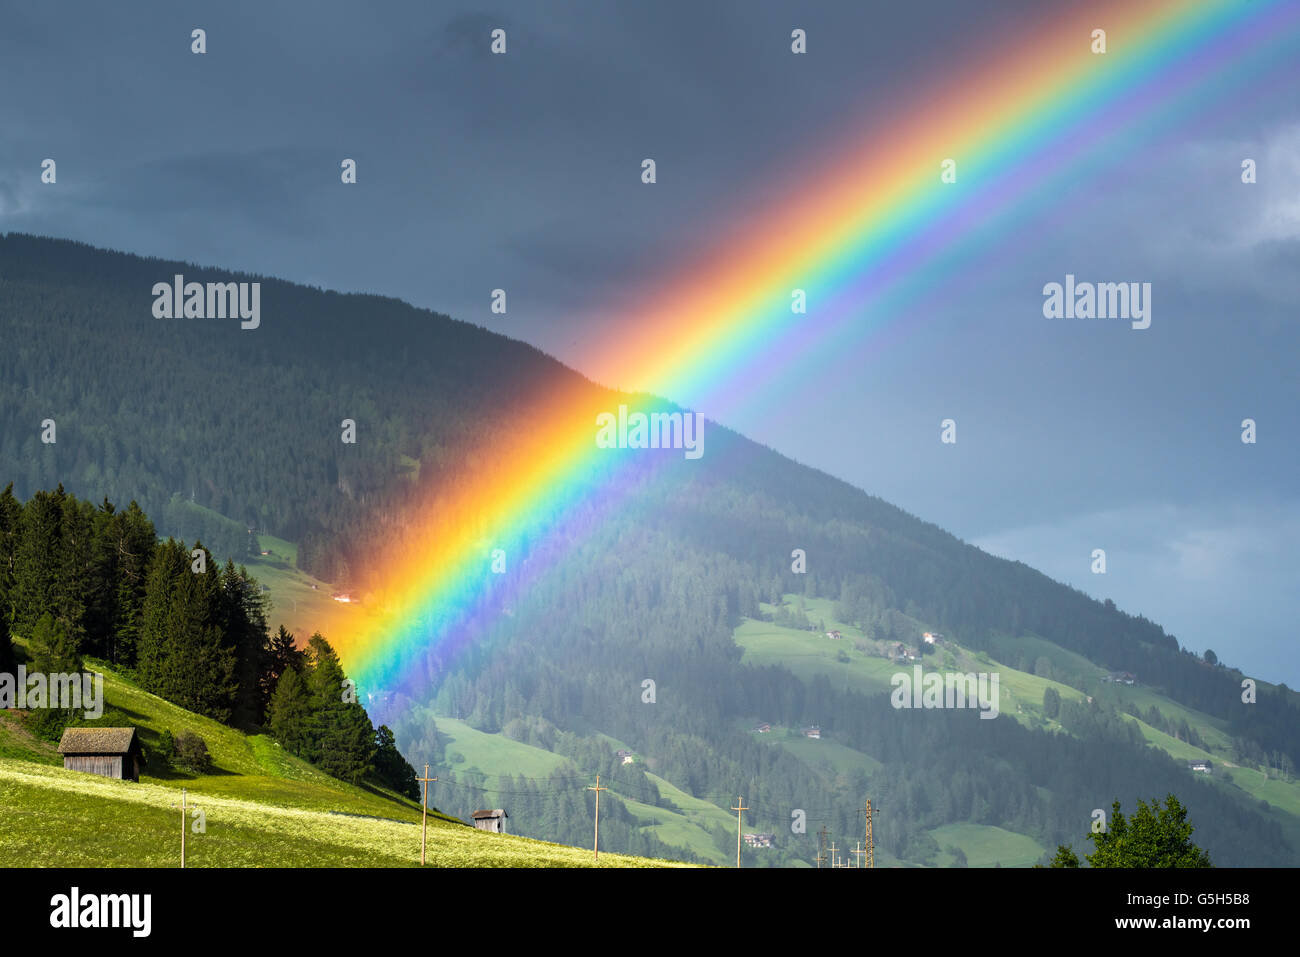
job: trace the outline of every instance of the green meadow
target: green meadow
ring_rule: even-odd
[[[1102,681],[1105,671],[1085,658],[1031,635],[1017,637],[999,636],[991,644],[992,652],[976,653],[947,638],[944,648],[921,660],[925,670],[998,673],[1000,713],[1032,727],[1066,733],[1059,723],[1043,714],[1043,694],[1050,686],[1065,700],[1083,701],[1090,697],[1121,712],[1130,704],[1146,713],[1153,707],[1168,721],[1186,721],[1206,745],[1202,748],[1178,739],[1139,718],[1124,714],[1149,744],[1179,761],[1210,760],[1215,766],[1209,780],[1265,810],[1281,825],[1288,840],[1300,847],[1300,784],[1234,765],[1226,722],[1185,706],[1140,683],[1131,686]],[[840,640],[827,638],[824,632],[799,629],[745,618],[733,632],[746,664],[783,666],[805,681],[824,675],[834,686],[869,694],[889,694],[891,675],[914,668],[913,662],[897,663],[887,656],[889,643],[872,640],[860,630],[833,619],[830,599],[802,599],[809,620],[844,634]],[[1032,838],[994,827],[958,823],[929,831],[942,848],[960,847],[970,866],[1030,866],[1045,851]],[[774,727],[769,734],[755,734],[755,739],[786,749],[811,766],[824,765],[845,776],[860,770],[870,775],[880,764],[875,758],[842,745],[826,734],[819,740],[807,739],[796,729]],[[1045,657],[1053,675],[1079,683],[1080,687],[1009,666],[1003,659],[1039,661]],[[952,863],[953,856],[944,851],[935,861],[940,867]],[[926,625],[917,623],[917,639],[907,643],[914,648]],[[776,606],[762,604],[762,611],[772,615]],[[786,604],[793,607],[797,598],[788,594]]]
[[[17,712],[0,712],[0,866],[179,866],[182,787],[188,803],[202,813],[188,822],[191,829],[202,823],[203,833],[187,831],[187,866],[418,866],[421,810],[418,804],[373,784],[352,785],[327,775],[290,754],[265,735],[249,735],[187,711],[141,689],[99,661],[87,665],[104,674],[106,707],[120,710],[136,726],[148,755],[163,730],[198,733],[206,741],[214,765],[207,773],[194,774],[147,765],[138,784],[63,769],[55,744],[34,736]],[[589,850],[476,830],[453,818],[430,811],[428,860],[431,866],[593,866]],[[472,751],[516,761],[515,742],[450,722],[452,739]],[[598,866],[674,866],[678,863],[603,853]],[[524,774],[563,762],[544,750],[524,765]]]
[[[360,817],[216,795],[202,785],[188,791],[187,802],[203,816],[181,817],[179,789],[145,781],[135,784],[2,757],[0,761],[0,866],[154,867],[180,866],[180,827],[186,822],[186,865],[193,867],[418,867],[420,839],[419,813],[412,810],[399,818]],[[428,866],[457,867],[566,867],[595,865],[588,850],[480,831],[435,815],[428,822]],[[669,862],[605,854],[596,867],[682,866]]]
[[[936,858],[937,866],[949,866],[956,858],[947,852],[948,847],[961,848],[968,867],[1032,867],[1047,850],[1030,837],[995,826],[962,823],[933,828],[927,832],[943,850]]]

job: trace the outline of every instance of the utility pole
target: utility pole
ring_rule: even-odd
[[[833,842],[830,847],[831,857],[831,867],[833,868],[838,866],[836,862],[836,855],[838,850],[835,844]]]
[[[849,852],[857,859],[856,866],[861,870],[861,856],[866,853],[866,852],[861,849],[861,844],[860,840],[857,844],[857,849]]]
[[[871,801],[868,797],[864,807],[858,810],[865,813],[865,839],[866,867],[874,869],[874,850],[873,817],[879,810],[878,806],[874,808]]]
[[[172,804],[171,807],[180,809],[181,813],[181,842],[180,846],[181,854],[181,869],[185,868],[185,841],[186,831],[188,827],[187,813],[188,809],[186,798],[187,791],[184,787],[182,790],[182,800],[180,804]]]
[[[737,812],[738,816],[737,849],[736,867],[740,868],[741,842],[742,818],[742,812],[749,809],[743,805],[743,799],[738,796],[738,806],[730,809]]]
[[[595,830],[594,859],[598,861],[599,827],[599,795],[601,791],[609,789],[606,787],[601,787],[599,783],[600,779],[599,773],[596,776],[596,785],[587,787],[588,790],[593,790],[596,792],[595,815]]]
[[[422,819],[421,844],[421,857],[420,861],[422,866],[425,864],[427,813],[427,800],[429,783],[438,781],[437,777],[429,777],[429,766],[426,762],[424,769],[424,777],[416,779],[423,782]]]
[[[820,870],[822,862],[827,860],[825,853],[827,842],[827,829],[824,825],[819,834],[819,847],[817,859],[817,865]]]

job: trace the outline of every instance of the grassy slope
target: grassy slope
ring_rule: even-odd
[[[261,532],[257,537],[262,550],[270,552],[265,556],[232,556],[237,564],[243,565],[256,580],[270,590],[265,595],[268,602],[268,618],[273,630],[282,624],[303,643],[310,636],[321,621],[337,619],[337,615],[354,616],[359,620],[368,616],[364,604],[341,605],[333,601],[334,586],[297,568],[298,544]],[[186,503],[189,509],[199,513],[208,513],[216,519],[229,518],[196,503]],[[218,560],[224,563],[226,557],[218,555]]]
[[[1030,867],[1039,860],[1046,849],[1030,837],[994,826],[960,823],[932,829],[928,832],[945,851],[935,858],[938,866],[948,866],[954,859],[945,849],[951,846],[959,847],[965,855],[968,867],[992,867],[995,863],[1005,867]]]
[[[448,770],[459,773],[478,771],[492,778],[502,774],[521,775],[530,778],[544,778],[567,763],[567,759],[546,750],[515,741],[502,735],[482,732],[459,720],[440,716],[435,719],[439,734],[449,739],[445,749]]]
[[[250,557],[243,561],[252,576],[269,587],[269,619],[277,627],[282,623],[301,640],[312,631],[313,623],[341,613],[365,617],[365,604],[340,606],[332,600],[333,586],[296,568],[297,544],[265,534],[258,534],[259,543],[270,555]],[[445,754],[461,759],[449,761],[448,770],[461,773],[479,772],[492,777],[505,774],[542,778],[568,762],[559,755],[517,742],[498,734],[487,734],[453,718],[437,717],[438,731],[450,738]],[[645,822],[645,828],[673,846],[680,846],[711,862],[726,863],[703,824],[713,819],[707,808],[722,816],[724,825],[730,820],[724,812],[706,802],[698,802],[669,785],[668,789],[697,804],[682,812],[645,805],[620,795]],[[5,753],[4,727],[0,725],[0,755]],[[353,813],[382,813],[372,809]],[[266,747],[277,747],[264,739]],[[333,784],[339,783],[320,775]]]
[[[198,732],[206,741],[215,766],[202,776],[147,767],[137,785],[64,770],[54,744],[31,736],[15,713],[0,714],[0,865],[121,866],[170,866],[178,860],[179,788],[187,788],[189,801],[206,814],[206,834],[192,834],[187,842],[188,862],[197,866],[406,866],[418,861],[420,811],[415,803],[378,787],[351,785],[331,777],[287,753],[265,735],[250,736],[184,710],[137,687],[99,663],[93,669],[104,672],[106,706],[124,711],[139,729],[147,750],[155,745],[162,730]],[[450,818],[431,812],[430,863],[447,866],[590,866],[592,860],[585,850],[478,831]],[[601,856],[600,866],[650,866],[663,863],[609,853]]]
[[[758,664],[782,664],[806,680],[824,674],[837,686],[869,694],[891,691],[890,677],[899,671],[910,671],[913,666],[857,651],[853,642],[865,639],[862,631],[832,620],[829,613],[833,603],[827,599],[804,599],[810,619],[825,618],[828,628],[840,629],[845,637],[837,642],[820,634],[747,619],[735,630],[735,640],[744,650],[743,662]],[[1150,742],[1180,760],[1203,758],[1231,762],[1230,741],[1223,721],[1185,707],[1148,687],[1115,685],[1099,681],[1104,670],[1085,659],[1030,635],[1017,640],[1001,639],[995,644],[1007,653],[1022,652],[1045,657],[1073,672],[1089,668],[1095,680],[1086,685],[1088,694],[1118,710],[1131,701],[1144,711],[1154,705],[1166,719],[1185,720],[1208,745],[1203,749],[1186,744],[1132,716],[1126,716]],[[1042,715],[1042,695],[1048,687],[1055,688],[1064,700],[1084,700],[1085,692],[1059,681],[1020,671],[991,657],[977,658],[974,654],[950,643],[957,669],[964,671],[990,671],[999,674],[1001,712],[1034,727],[1060,727]],[[925,670],[946,670],[942,653],[924,658]],[[841,650],[851,659],[846,664],[835,659]]]
[[[321,621],[337,619],[339,615],[353,615],[360,621],[368,616],[364,605],[341,605],[333,600],[334,587],[296,568],[297,546],[293,543],[266,535],[258,535],[259,541],[272,555],[246,559],[244,563],[251,575],[271,590],[265,595],[269,600],[268,621],[273,622],[273,629],[282,624],[302,642],[309,637]]]
[[[787,728],[774,725],[768,733],[754,733],[754,738],[761,743],[783,748],[793,754],[804,763],[813,767],[826,766],[838,775],[849,775],[860,768],[870,773],[882,766],[879,761],[869,755],[851,748],[828,737],[814,740],[804,736],[799,729]]]
[[[152,783],[134,784],[7,758],[0,759],[0,866],[178,866],[180,813],[171,807],[180,797],[176,789]],[[421,831],[416,820],[350,817],[325,812],[212,795],[197,787],[187,797],[204,815],[205,832],[187,834],[187,866],[352,866],[369,867],[416,866]],[[429,824],[429,863],[434,866],[593,866],[590,853],[582,849],[483,832],[433,816]],[[673,863],[609,854],[601,857],[599,866],[654,866]]]
[[[1260,771],[1234,766],[1225,721],[1193,710],[1144,685],[1127,686],[1100,682],[1105,669],[1033,635],[1015,639],[1001,638],[993,644],[999,654],[1048,658],[1054,669],[1084,678],[1088,695],[1119,710],[1131,702],[1144,711],[1153,706],[1168,720],[1186,720],[1207,745],[1197,748],[1127,714],[1125,718],[1140,730],[1147,742],[1178,760],[1206,759],[1215,762],[1217,772],[1226,765],[1231,784],[1218,772],[1211,779],[1244,800],[1267,801],[1272,815],[1293,842],[1300,837],[1300,783],[1267,778]],[[822,632],[810,632],[747,619],[735,629],[735,639],[744,651],[742,661],[759,665],[781,664],[805,681],[823,674],[836,686],[872,695],[891,691],[890,677],[900,670],[910,672],[913,666],[859,651],[853,643],[867,640],[860,630],[833,619],[830,599],[804,598],[807,615],[813,622],[824,621],[827,629],[842,631],[843,640],[827,639]],[[1084,700],[1085,692],[1064,683],[1014,669],[991,657],[978,658],[967,650],[950,644],[956,670],[999,673],[1001,713],[1033,727],[1062,730],[1059,724],[1042,714],[1042,698],[1045,688],[1054,687],[1064,700]],[[1009,831],[972,825],[952,825],[932,832],[941,845],[961,846],[971,866],[999,859],[1004,866],[1016,866],[1033,840],[1024,834],[1007,837],[1000,857],[992,857],[984,845],[989,835],[966,842],[968,834]],[[771,739],[809,761],[823,760],[842,774],[852,769],[857,753],[825,737],[820,741],[788,738],[774,727]],[[943,654],[925,658],[925,670],[946,670]],[[869,773],[879,764],[869,755],[860,755],[860,766]],[[849,662],[836,660],[842,650]],[[951,856],[944,854],[941,863],[951,862]],[[762,606],[768,614],[774,606]]]
[[[440,716],[436,720],[439,733],[450,738],[445,750],[449,769],[456,772],[476,771],[493,778],[504,773],[540,779],[569,762],[562,756],[500,735],[482,732],[461,721]],[[717,824],[734,829],[734,820],[724,811],[706,801],[692,797],[662,778],[649,773],[649,778],[659,787],[661,795],[675,805],[676,809],[650,805],[618,792],[617,787],[611,789],[641,822],[644,829],[668,845],[684,848],[713,863],[725,864],[728,859],[716,846],[707,828]]]

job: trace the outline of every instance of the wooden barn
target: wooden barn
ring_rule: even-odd
[[[506,822],[509,816],[504,809],[493,809],[489,810],[480,810],[473,812],[472,817],[475,828],[496,833],[506,833]]]
[[[113,778],[138,782],[143,753],[135,727],[121,728],[65,728],[57,750],[63,756],[65,769],[85,772]]]

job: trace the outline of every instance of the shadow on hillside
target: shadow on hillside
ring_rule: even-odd
[[[173,781],[177,782],[190,781],[216,777],[241,776],[238,772],[231,771],[214,765],[210,768],[200,772],[195,772],[185,769],[163,766],[156,759],[142,767],[142,775],[161,781]]]

